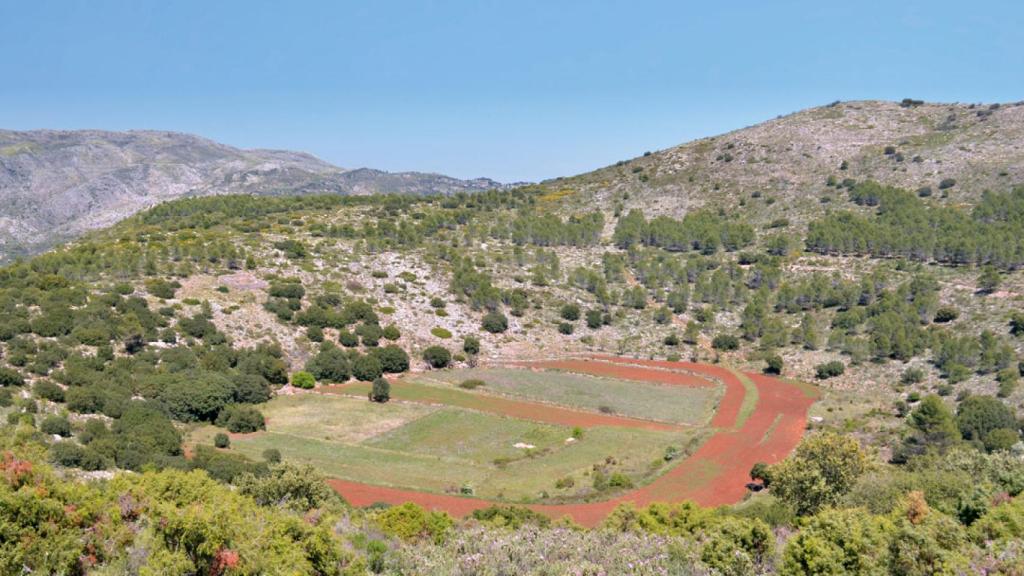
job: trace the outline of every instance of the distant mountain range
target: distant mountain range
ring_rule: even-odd
[[[190,134],[154,131],[113,132],[92,130],[70,131],[41,130],[29,131],[0,131],[0,261],[38,252],[89,230],[104,227],[155,204],[180,197],[242,193],[271,195],[331,193],[348,194],[396,193],[445,194],[503,188],[504,184],[485,178],[463,180],[439,174],[412,172],[391,173],[367,168],[343,169],[305,153],[275,150],[242,150]]]

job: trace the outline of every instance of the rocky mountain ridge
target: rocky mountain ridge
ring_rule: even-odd
[[[268,195],[333,193],[346,194],[401,193],[424,194],[447,194],[500,188],[505,185],[486,178],[463,180],[438,174],[414,172],[391,173],[367,168],[345,170],[306,153],[266,149],[243,150],[189,134],[155,131],[112,132],[95,130],[61,131],[52,130],[0,131],[0,261],[40,251],[92,229],[104,227],[155,204],[180,197],[243,193]]]

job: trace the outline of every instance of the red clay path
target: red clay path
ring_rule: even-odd
[[[534,510],[554,518],[566,516],[585,526],[596,526],[612,510],[622,502],[642,506],[655,502],[675,502],[690,500],[704,506],[714,506],[735,503],[745,496],[749,470],[757,462],[774,463],[783,459],[795,448],[805,429],[807,411],[816,398],[794,384],[758,374],[746,374],[758,389],[759,399],[752,413],[739,428],[730,428],[736,421],[745,391],[741,381],[729,370],[719,367],[680,362],[667,362],[600,356],[593,360],[571,360],[531,363],[539,368],[560,366],[587,373],[686,385],[677,369],[707,375],[723,382],[727,390],[719,409],[732,414],[719,420],[722,427],[692,455],[649,484],[610,500],[590,503],[554,505],[528,505]],[[486,500],[369,485],[332,478],[329,484],[353,505],[364,506],[379,502],[395,504],[413,502],[427,508],[444,510],[455,516],[463,516],[496,503]],[[691,376],[690,385],[706,385]]]

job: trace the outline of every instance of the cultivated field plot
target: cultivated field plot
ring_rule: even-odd
[[[475,390],[485,394],[500,394],[534,401],[551,403],[585,410],[616,414],[634,418],[688,425],[704,425],[714,412],[722,395],[723,386],[709,381],[707,386],[684,387],[593,376],[557,370],[530,370],[511,368],[479,368],[420,374],[409,378],[412,382],[442,386],[453,387],[464,381],[473,379],[483,381],[485,385]]]
[[[705,505],[727,504],[742,498],[749,468],[756,462],[775,462],[784,458],[800,439],[815,392],[806,386],[717,366],[597,356],[468,370],[437,371],[411,375],[393,383],[390,403],[380,404],[367,401],[368,383],[352,383],[320,387],[317,391],[276,398],[266,405],[267,432],[234,436],[231,449],[258,459],[266,448],[278,448],[286,460],[311,464],[332,478],[332,486],[354,504],[415,502],[461,515],[496,502],[521,503],[553,517],[568,515],[586,525],[594,525],[619,503],[692,500]],[[212,427],[194,430],[191,441],[210,442]],[[457,385],[467,379],[484,380],[484,385],[467,390]]]
[[[597,376],[643,381],[684,387],[705,386],[704,380],[711,379],[722,384],[725,391],[710,425],[703,429],[710,434],[696,449],[659,470],[657,476],[634,489],[598,495],[581,502],[554,502],[542,500],[529,504],[529,508],[554,518],[569,516],[585,526],[595,526],[620,503],[630,503],[641,506],[654,502],[674,502],[689,500],[707,506],[736,503],[743,498],[750,468],[757,462],[774,463],[786,457],[799,442],[806,425],[808,410],[818,397],[817,390],[808,385],[750,373],[743,373],[724,367],[681,362],[643,360],[600,355],[588,358],[531,362],[520,365],[534,369],[561,370]],[[353,504],[368,505],[377,502],[400,503],[409,501],[459,515],[492,505],[494,500],[477,497],[465,497],[389,487],[334,478],[330,484]]]
[[[479,497],[519,502],[536,501],[544,492],[553,497],[570,499],[591,493],[593,466],[608,466],[609,459],[615,463],[610,467],[639,484],[654,478],[659,471],[651,462],[662,462],[667,447],[694,450],[705,432],[681,427],[650,431],[641,420],[635,426],[601,426],[588,428],[581,439],[573,438],[573,427],[504,416],[459,407],[398,401],[382,404],[367,402],[360,385],[330,388],[355,395],[305,393],[275,398],[264,407],[268,431],[233,436],[231,450],[259,460],[264,450],[275,447],[291,462],[311,464],[329,476],[383,485],[452,494],[468,487]],[[191,442],[210,443],[216,428],[206,426],[192,431]],[[572,486],[556,487],[556,480],[572,478]],[[456,398],[469,392],[452,391]]]

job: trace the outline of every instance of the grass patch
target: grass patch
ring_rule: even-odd
[[[312,465],[329,476],[380,485],[450,493],[467,483],[474,487],[477,496],[514,502],[537,501],[542,493],[558,494],[560,498],[579,498],[578,491],[588,492],[594,465],[604,465],[609,456],[615,463],[608,472],[619,472],[638,485],[646,483],[665,470],[652,470],[651,462],[662,457],[667,446],[697,446],[707,431],[666,432],[618,428],[592,427],[581,440],[566,442],[572,431],[569,427],[539,423],[449,407],[443,408],[398,402],[375,404],[359,398],[313,393],[277,397],[266,405],[267,432],[233,437],[231,451],[261,461],[263,451],[275,447],[287,461]],[[452,394],[472,400],[487,399],[481,395],[431,386],[398,384],[392,389],[408,389],[415,393]],[[210,444],[217,428],[207,425],[192,428],[187,442]],[[575,490],[555,490],[556,480],[570,476],[576,479]],[[532,447],[515,447],[520,442]]]
[[[757,405],[759,398],[759,393],[756,386],[751,379],[739,371],[730,368],[729,371],[735,375],[743,385],[745,390],[744,398],[737,415],[736,421],[734,427],[737,429],[741,428],[745,422],[753,412]]]
[[[722,393],[722,387],[685,387],[600,377],[561,371],[537,371],[507,368],[487,368],[435,372],[411,378],[414,382],[437,387],[461,386],[464,381],[482,380],[488,392],[526,400],[545,402],[572,408],[665,422],[694,425],[708,422]]]
[[[482,464],[490,464],[498,460],[512,460],[523,456],[528,450],[541,451],[560,447],[571,434],[571,428],[543,424],[456,409],[442,409],[363,443],[365,445],[393,450],[410,451],[417,454],[458,457]],[[518,442],[535,448],[515,448]]]

